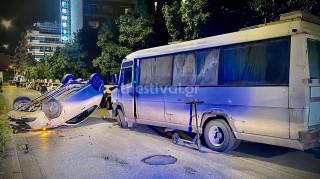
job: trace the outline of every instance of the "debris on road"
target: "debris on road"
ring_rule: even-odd
[[[142,159],[141,162],[151,165],[161,165],[174,164],[177,160],[178,159],[170,155],[153,155]]]
[[[194,175],[198,173],[199,172],[190,167],[184,166],[185,171],[189,174],[190,174]]]
[[[29,153],[29,149],[28,144],[25,144],[25,148],[24,152],[25,154]]]

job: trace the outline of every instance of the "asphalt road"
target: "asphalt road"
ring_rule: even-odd
[[[23,178],[145,178],[267,178],[320,178],[320,150],[316,149],[305,151],[300,151],[293,149],[249,142],[244,142],[234,151],[226,153],[219,153],[212,151],[208,148],[202,147],[202,152],[198,152],[194,148],[182,145],[174,145],[169,137],[164,135],[162,128],[155,128],[143,125],[139,125],[131,129],[123,129],[118,127],[114,119],[102,119],[107,114],[105,109],[99,109],[92,116],[82,123],[76,126],[68,127],[62,127],[47,131],[38,131],[21,133],[14,135],[14,139],[17,150],[19,162]],[[178,159],[174,164],[164,165],[149,165],[142,162],[142,159],[152,155],[170,155]],[[8,103],[11,104],[14,98],[21,95],[35,97],[40,93],[39,92],[13,87],[10,88],[4,88],[4,95]],[[28,144],[30,149],[29,153],[24,154],[24,144]]]

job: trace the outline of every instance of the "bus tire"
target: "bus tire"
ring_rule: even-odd
[[[103,88],[101,88],[102,84],[102,79],[100,75],[96,73],[95,73],[91,75],[89,79],[89,82],[93,88],[97,91],[99,91]]]
[[[209,121],[205,127],[204,132],[204,137],[205,141],[209,148],[215,151],[220,152],[226,152],[235,148],[240,144],[235,137],[232,132],[232,131],[228,125],[225,121],[221,119],[216,119],[218,120],[213,120]]]
[[[127,128],[128,126],[128,124],[125,120],[124,115],[121,109],[117,109],[117,121],[119,126],[123,128]]]
[[[31,100],[31,99],[27,97],[23,96],[19,96],[21,97],[17,97],[13,102],[13,110],[16,111],[20,109],[22,107],[32,101]]]
[[[67,74],[63,76],[65,77],[62,78],[62,84],[64,85],[68,83],[70,79],[71,80],[75,80],[75,77],[71,74]]]
[[[62,107],[63,109],[61,102],[56,100],[52,98],[52,99],[45,101],[42,105],[42,110],[47,117],[51,119],[52,119],[56,118],[60,116],[62,112]]]

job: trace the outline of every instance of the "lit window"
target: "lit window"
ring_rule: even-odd
[[[68,20],[68,16],[64,15],[63,16],[62,14],[61,19],[67,21]]]
[[[68,30],[66,29],[62,29],[62,34],[68,34]]]
[[[68,12],[69,11],[65,8],[62,8],[61,10],[63,14],[67,14]]]
[[[61,4],[63,7],[67,7],[68,5],[69,4],[65,1],[62,1]]]

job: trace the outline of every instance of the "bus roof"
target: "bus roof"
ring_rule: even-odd
[[[219,35],[200,39],[189,41],[187,41],[176,44],[162,46],[141,50],[134,52],[128,55],[123,62],[132,61],[133,59],[150,57],[176,53],[196,50],[227,45],[267,39],[288,36],[303,33],[311,34],[316,36],[320,39],[320,25],[312,23],[299,19],[292,19],[294,20],[289,20],[270,23],[256,26],[257,28],[243,30],[236,32]]]

